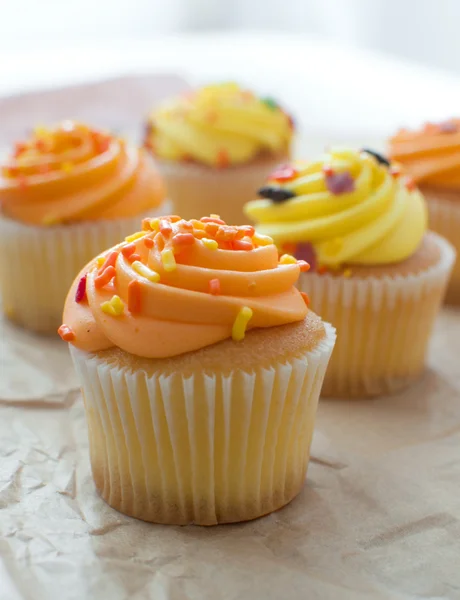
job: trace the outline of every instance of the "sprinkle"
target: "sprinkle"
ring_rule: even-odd
[[[204,238],[201,240],[205,247],[210,250],[217,250],[218,248],[218,242],[215,240],[207,238]]]
[[[415,190],[416,189],[416,185],[414,179],[411,177],[407,177],[405,182],[405,186],[407,190],[411,192]]]
[[[49,135],[49,130],[45,127],[41,125],[38,125],[34,127],[33,131],[33,135],[38,138],[48,137]]]
[[[289,181],[293,180],[298,174],[298,172],[292,165],[287,164],[285,165],[281,165],[273,172],[269,175],[268,179],[280,182]]]
[[[258,246],[265,246],[273,244],[273,240],[271,237],[257,233],[256,232],[252,238],[254,243]]]
[[[232,243],[233,250],[238,251],[250,251],[254,249],[254,247],[251,241],[248,241],[236,239]]]
[[[105,256],[99,256],[98,258],[97,256],[96,263],[97,267],[101,267],[105,260]]]
[[[285,265],[290,264],[297,264],[297,259],[293,256],[289,254],[285,254],[281,256],[279,260],[279,264]]]
[[[166,272],[171,272],[175,270],[177,266],[173,251],[169,248],[162,250],[161,255],[162,263],[164,268]]]
[[[18,157],[27,150],[27,144],[23,142],[17,142],[15,145],[14,157],[16,158]]]
[[[116,273],[114,266],[108,266],[100,275],[96,276],[94,280],[94,284],[96,288],[101,288],[108,284],[112,280]]]
[[[355,189],[355,182],[350,172],[345,170],[344,172],[336,173],[330,176],[326,176],[326,185],[328,189],[331,193],[335,195],[339,195],[345,193],[352,193]]]
[[[220,149],[217,155],[217,165],[221,168],[229,167],[228,166],[230,162],[228,151],[224,149]]]
[[[389,171],[392,176],[392,177],[397,178],[401,175],[401,169],[399,166],[392,164],[390,167]]]
[[[175,223],[181,220],[181,217],[177,215],[168,215],[167,217],[163,217],[167,219],[172,223]]]
[[[261,102],[267,106],[270,110],[275,110],[279,109],[279,106],[277,102],[271,97],[263,97],[265,98],[261,98]]]
[[[181,224],[181,229],[186,232],[193,232],[194,226],[193,228],[193,224],[189,221],[183,221]]]
[[[120,252],[115,250],[106,255],[105,261],[104,262],[101,266],[99,270],[98,275],[101,275],[105,270],[107,267],[111,266],[115,267],[119,253]]]
[[[215,235],[216,241],[228,242],[232,242],[235,240],[238,233],[238,230],[236,226],[230,226],[224,225],[219,227]]]
[[[135,262],[135,261],[139,261],[141,260],[141,256],[137,253],[132,253],[128,258],[128,260],[131,264]]]
[[[216,219],[220,219],[220,215],[211,213],[210,216],[210,218]]]
[[[132,267],[135,272],[146,279],[153,283],[158,283],[160,280],[160,274],[155,271],[151,269],[138,260],[137,260],[132,263]]]
[[[67,325],[63,324],[58,329],[58,333],[63,341],[65,341],[69,342],[75,339],[75,334],[71,327]]]
[[[303,292],[300,292],[301,295],[307,307],[308,307],[310,303],[310,299],[307,293]]]
[[[258,195],[263,198],[265,198],[277,203],[279,202],[283,202],[292,198],[295,197],[295,193],[293,191],[279,187],[271,186],[262,186],[258,191]]]
[[[327,271],[327,267],[324,265],[320,265],[317,270],[318,274],[322,275],[326,273]]]
[[[86,297],[86,284],[87,276],[85,273],[85,275],[81,277],[77,286],[75,297],[75,301],[80,304]]]
[[[310,269],[310,265],[307,261],[303,260],[298,260],[297,263],[299,265],[301,273],[302,272],[308,272]]]
[[[129,236],[125,237],[125,241],[128,242],[133,242],[142,237],[146,234],[145,233],[144,231],[139,231]]]
[[[96,151],[99,153],[103,153],[107,151],[109,149],[110,145],[110,137],[104,136],[100,134],[96,134],[96,135],[93,139],[96,147]]]
[[[215,215],[212,215],[208,217],[202,217],[199,221],[206,224],[208,223],[212,223],[220,225],[226,225],[225,221],[221,220],[219,216]]]
[[[349,268],[348,268],[343,271],[343,276],[346,278],[350,278],[352,274],[352,270]]]
[[[131,280],[128,286],[128,309],[132,314],[141,312],[141,283],[137,280]]]
[[[232,331],[232,337],[234,341],[240,341],[244,339],[247,325],[253,315],[253,311],[249,307],[245,306],[246,307],[241,308],[233,324]]]
[[[165,219],[160,219],[159,224],[159,229],[162,235],[166,237],[170,237],[168,236],[172,234],[172,229],[171,222]]]
[[[188,246],[193,245],[195,241],[195,236],[191,233],[178,233],[173,236],[172,241],[173,245],[179,247],[184,246]]]
[[[152,230],[151,225],[151,220],[153,219],[148,218],[144,218],[142,221],[142,231],[150,231]]]
[[[150,237],[145,237],[143,241],[144,241],[144,245],[149,249],[153,248],[154,244],[154,240]]]
[[[155,236],[154,240],[156,244],[159,251],[161,251],[164,249],[165,245],[165,240],[162,234],[160,233],[159,233]]]
[[[334,170],[331,165],[327,164],[325,164],[322,169],[323,173],[325,177],[330,177],[334,174]]]
[[[192,219],[191,222],[193,226],[195,229],[204,230],[205,226],[204,223],[195,219]]]
[[[65,172],[65,173],[69,173],[73,170],[74,166],[72,162],[66,161],[68,162],[63,162],[60,166],[61,170]]]
[[[253,237],[255,233],[255,229],[253,226],[249,225],[247,226],[241,226],[240,229],[244,234],[244,235],[252,238]]]
[[[384,165],[387,167],[390,167],[390,161],[385,157],[377,152],[370,149],[364,148],[363,147],[362,151],[374,157],[379,164]]]
[[[206,234],[212,237],[214,237],[216,234],[220,226],[221,225],[219,225],[215,223],[206,223],[205,226],[205,230]]]
[[[118,295],[114,295],[110,301],[106,301],[101,304],[101,310],[106,314],[113,316],[121,316],[124,312],[124,303]]]
[[[122,254],[125,258],[129,258],[135,251],[136,249],[136,245],[133,243],[129,243],[121,248],[121,252]]]
[[[213,295],[219,295],[221,292],[221,287],[220,280],[216,278],[209,281],[209,293]]]

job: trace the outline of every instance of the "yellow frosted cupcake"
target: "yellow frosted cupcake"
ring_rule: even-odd
[[[389,150],[392,158],[402,164],[405,169],[413,178],[426,198],[429,212],[429,225],[432,230],[442,235],[452,243],[458,253],[460,249],[460,119],[452,119],[438,124],[428,124],[418,131],[402,130],[389,140]],[[456,260],[447,290],[446,301],[453,304],[460,304],[460,261]]]
[[[111,246],[134,229],[141,216],[152,215],[165,196],[163,186],[150,158],[137,148],[105,132],[95,130],[85,125],[67,121],[51,129],[37,128],[26,142],[16,144],[15,148],[2,167],[0,179],[0,291],[4,310],[8,317],[15,322],[37,332],[53,333],[61,322],[63,304],[70,285],[77,272],[96,254]]]
[[[137,518],[160,523],[209,525],[253,519],[280,508],[297,495],[304,483],[318,398],[325,371],[335,340],[334,329],[309,311],[302,295],[294,286],[303,264],[279,264],[277,249],[269,239],[255,235],[252,226],[232,227],[213,216],[190,221],[169,217],[144,221],[144,229],[88,264],[74,283],[67,297],[60,335],[70,346],[83,391],[88,424],[92,470],[98,492],[114,508]]]
[[[233,83],[207,86],[169,101],[151,114],[148,121],[145,144],[154,154],[166,183],[168,196],[172,201],[176,212],[186,218],[215,211],[229,222],[240,223],[244,222],[242,206],[253,197],[254,191],[276,165],[289,157],[293,131],[293,121],[272,98],[261,98]]]
[[[454,250],[445,239],[427,230],[427,212],[424,198],[411,180],[383,157],[369,150],[361,152],[337,149],[329,152],[316,161],[294,163],[277,170],[260,191],[261,199],[250,202],[246,208],[247,214],[257,222],[258,233],[272,236],[282,253],[293,253],[296,258],[308,261],[312,268],[299,279],[300,290],[312,295],[312,308],[337,327],[338,340],[323,386],[323,395],[348,397],[371,396],[397,391],[419,376],[424,366],[425,354],[432,327],[442,299],[455,256]],[[287,254],[279,262],[286,263],[296,260]]]

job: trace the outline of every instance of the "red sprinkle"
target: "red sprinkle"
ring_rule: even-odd
[[[177,234],[173,236],[172,241],[173,245],[176,246],[184,246],[193,245],[195,241],[195,236],[191,233],[177,233]]]
[[[300,292],[301,295],[307,307],[308,307],[310,303],[310,299],[307,293],[303,292]]]
[[[101,288],[108,284],[112,280],[115,275],[115,270],[114,266],[110,265],[99,275],[95,277],[94,282],[96,288]]]
[[[98,275],[102,275],[105,270],[110,266],[115,267],[115,266],[119,253],[120,252],[115,250],[109,253],[106,258],[105,261],[99,269],[98,274]]]
[[[143,241],[144,241],[144,245],[149,249],[153,248],[154,244],[154,243],[153,239],[149,237],[145,237]]]
[[[326,273],[327,271],[327,267],[323,265],[321,266],[319,266],[317,270],[318,274],[322,275]]]
[[[232,242],[232,244],[233,250],[250,251],[254,249],[252,242],[237,239]]]
[[[165,219],[160,219],[159,227],[160,231],[165,237],[169,237],[172,233],[172,229],[171,222]]]
[[[135,251],[136,250],[136,246],[135,243],[130,243],[121,248],[121,252],[125,258],[129,258]]]
[[[86,275],[82,276],[79,282],[76,290],[75,299],[76,302],[79,303],[86,299],[86,287],[87,275],[85,274]]]
[[[230,160],[229,162],[229,157],[228,152],[224,149],[223,149],[218,152],[217,159],[217,163],[219,167],[223,168],[228,167]]]
[[[390,174],[395,178],[398,178],[401,174],[401,169],[397,166],[392,164],[389,170]]]
[[[128,257],[128,261],[131,263],[132,263],[138,260],[141,260],[141,256],[137,253],[133,253]]]
[[[58,333],[63,341],[65,341],[69,342],[75,339],[75,334],[73,330],[68,325],[62,324],[58,329]]]
[[[323,172],[326,177],[329,177],[333,175],[334,173],[334,172],[333,168],[329,165],[324,165],[323,168]]]
[[[221,289],[220,280],[216,278],[209,281],[209,293],[213,295],[218,295],[221,293]]]
[[[272,180],[280,182],[293,180],[298,174],[298,172],[295,168],[288,164],[284,164],[286,165],[281,165],[273,172],[269,175],[269,180]]]
[[[200,220],[201,222],[206,223],[212,223],[220,225],[226,225],[225,221],[221,220],[223,219],[212,217],[202,217]]]
[[[300,271],[303,272],[308,272],[310,269],[310,265],[307,261],[303,260],[298,260],[297,263],[300,268]]]
[[[137,280],[132,280],[128,286],[128,310],[132,313],[139,313],[141,310],[141,283]]]

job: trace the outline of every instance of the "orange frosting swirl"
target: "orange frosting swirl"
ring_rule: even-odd
[[[160,204],[164,197],[163,185],[151,162],[143,151],[108,133],[95,130],[83,124],[66,121],[52,129],[36,128],[28,141],[18,143],[2,169],[0,180],[0,206],[5,216],[27,224],[46,225],[136,216]]]
[[[417,183],[445,189],[460,189],[460,119],[452,119],[442,123],[425,125],[423,129],[416,131],[401,130],[389,140],[389,151],[392,159],[402,164],[407,172],[412,176]]]
[[[93,352],[116,346],[129,353],[148,358],[164,358],[199,349],[231,337],[236,340],[243,339],[246,329],[275,326],[302,320],[307,314],[306,300],[294,286],[301,270],[306,270],[308,265],[291,257],[278,258],[277,249],[270,238],[256,235],[252,226],[229,227],[216,216],[188,221],[172,216],[156,219],[144,219],[143,230],[91,262],[80,274],[69,291],[63,317],[65,325],[60,328],[61,337],[83,350]]]

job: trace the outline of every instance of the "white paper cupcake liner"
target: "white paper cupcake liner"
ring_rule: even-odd
[[[92,469],[97,489],[108,504],[126,514],[157,523],[208,525],[252,519],[273,511],[289,502],[302,488],[307,467],[317,405],[324,374],[335,342],[335,330],[326,324],[326,336],[314,350],[249,372],[238,370],[231,372],[198,372],[187,377],[180,373],[147,375],[144,371],[133,372],[130,368],[109,364],[103,359],[71,347],[71,353],[81,382],[87,414]]]
[[[144,217],[163,214],[170,209],[164,204],[160,209],[129,218],[47,227],[25,225],[12,220],[0,217],[0,292],[4,313],[13,321],[36,332],[54,334],[61,324],[63,305],[69,289],[78,272],[92,259],[103,251],[117,244],[127,236],[141,228],[141,222]]]
[[[363,397],[381,395],[398,391],[419,376],[424,367],[427,347],[434,321],[444,296],[446,286],[455,258],[455,252],[451,245],[441,237],[433,234],[441,252],[441,258],[437,264],[417,274],[404,276],[375,278],[340,277],[327,274],[321,275],[314,273],[300,274],[299,288],[310,295],[312,309],[336,327],[338,338],[324,382],[322,395],[332,397]]]
[[[449,200],[440,196],[436,196],[436,192],[430,191],[425,194],[427,201],[429,213],[429,223],[432,230],[443,236],[453,245],[457,252],[457,257],[460,253],[460,193],[456,200]],[[446,294],[446,302],[453,304],[460,304],[460,260],[457,259],[454,265]]]

